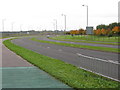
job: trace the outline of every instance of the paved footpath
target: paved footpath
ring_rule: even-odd
[[[18,56],[14,53],[8,49],[3,45],[2,46],[2,58],[0,62],[2,62],[2,64],[0,64],[0,71],[3,71],[1,72],[3,73],[0,72],[0,76],[2,74],[2,78],[0,78],[2,82],[2,88],[65,88],[70,89],[70,87],[65,84],[64,84],[56,79],[45,72],[32,65],[25,60],[23,59],[19,56]]]

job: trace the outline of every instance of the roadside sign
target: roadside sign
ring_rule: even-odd
[[[90,34],[89,35],[93,34],[93,27],[86,27],[86,34]]]

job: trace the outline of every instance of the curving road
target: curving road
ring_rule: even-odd
[[[75,44],[84,45],[95,46],[106,47],[115,48],[119,48],[119,46],[117,45],[112,45],[100,44],[88,43],[76,42],[64,41],[54,40],[43,37],[44,38],[37,38],[37,39],[49,41],[59,42],[64,43],[70,43]]]
[[[18,45],[31,50],[44,55],[61,60],[68,63],[72,64],[78,67],[82,68],[86,70],[95,72],[96,73],[115,80],[119,80],[119,77],[118,77],[120,74],[118,71],[119,64],[118,61],[118,54],[114,53],[103,52],[90,50],[77,48],[61,46],[60,45],[56,45],[52,44],[44,43],[37,42],[30,40],[31,39],[27,37],[25,38],[16,39],[12,40],[12,42]]]

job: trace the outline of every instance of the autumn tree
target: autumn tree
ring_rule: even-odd
[[[119,26],[115,26],[112,30],[113,34],[120,34],[120,27]]]
[[[101,29],[101,33],[102,35],[106,35],[106,30],[105,29]]]
[[[101,35],[101,30],[99,29],[96,30],[96,35]]]

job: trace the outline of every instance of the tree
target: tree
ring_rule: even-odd
[[[82,35],[84,30],[83,29],[79,29],[79,34],[81,34]]]
[[[93,30],[94,35],[96,35],[96,31],[98,30]]]
[[[101,33],[102,35],[106,35],[106,30],[105,29],[101,29]]]
[[[96,31],[96,35],[101,35],[102,34],[100,29],[97,29]]]
[[[118,26],[118,23],[114,22],[116,23],[113,23],[109,24],[109,28],[112,30],[115,26]]]
[[[115,23],[112,23],[108,25],[103,24],[96,26],[96,29],[107,29],[105,30],[110,29],[112,30],[115,26],[120,26],[120,23],[113,22]]]
[[[106,30],[106,35],[109,35],[111,31],[109,28]]]
[[[120,34],[120,27],[119,26],[115,26],[112,30],[113,34]]]
[[[71,29],[70,34],[73,35],[77,34],[77,30],[72,30]]]
[[[109,26],[102,24],[100,25],[99,25],[95,28],[100,29],[108,29],[109,27]]]

